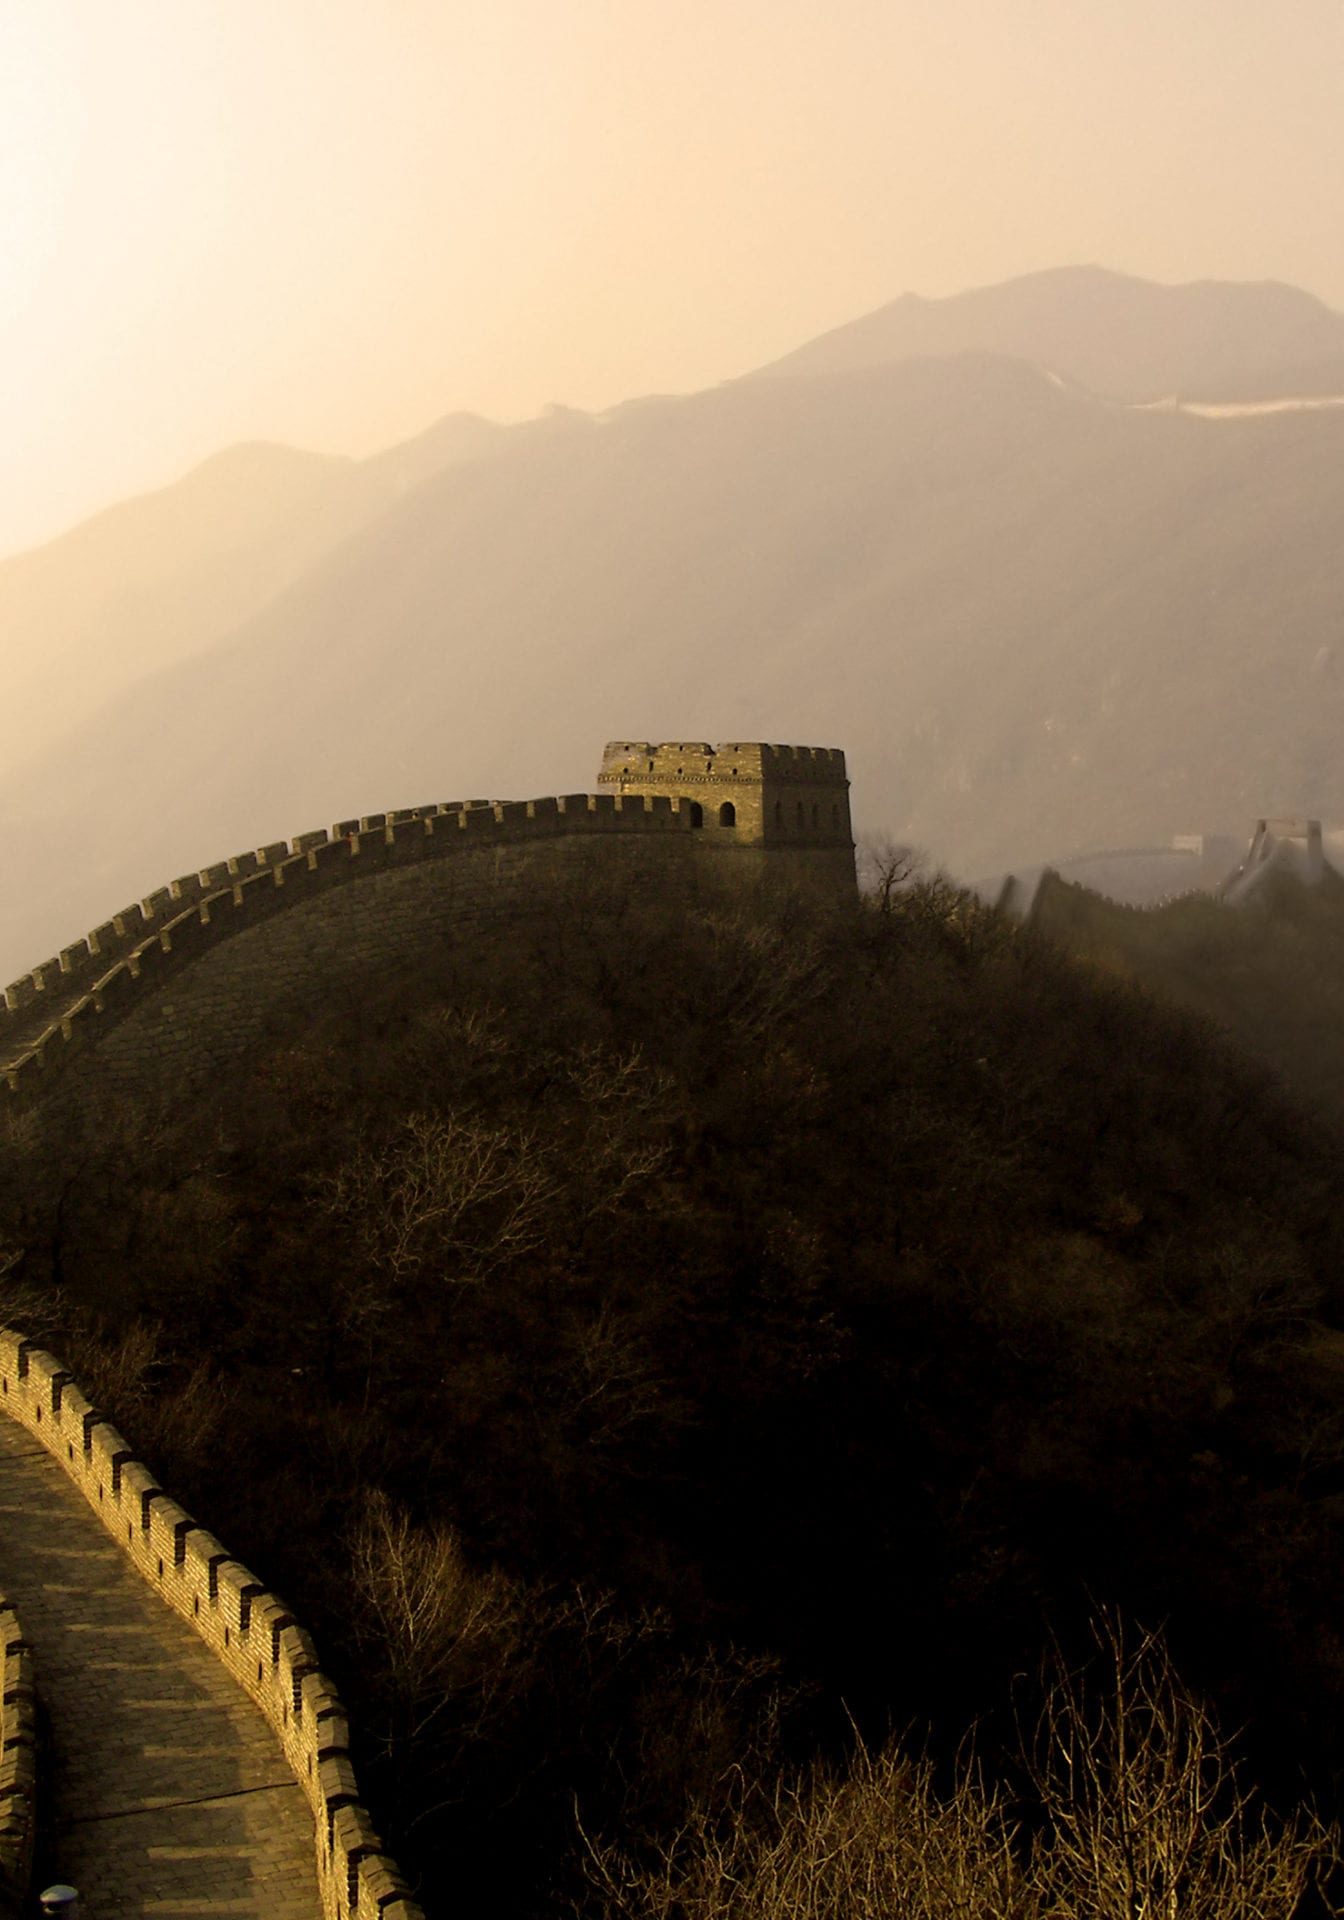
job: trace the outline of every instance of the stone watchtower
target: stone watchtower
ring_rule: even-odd
[[[844,753],[839,749],[746,742],[670,742],[616,741],[607,743],[599,776],[599,788],[621,794],[669,797],[688,810],[691,829],[704,835],[704,847],[750,855],[757,869],[808,885],[852,894],[855,886],[854,854]]]

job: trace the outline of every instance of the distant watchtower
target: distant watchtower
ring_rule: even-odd
[[[621,794],[670,797],[688,810],[691,829],[703,834],[706,848],[750,850],[759,865],[761,852],[772,855],[766,870],[852,892],[854,885],[853,843],[844,753],[840,749],[747,742],[677,742],[613,741],[606,745],[598,785]]]

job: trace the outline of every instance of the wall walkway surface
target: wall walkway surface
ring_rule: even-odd
[[[0,1332],[0,1448],[0,1583],[15,1603],[34,1651],[52,1731],[56,1870],[80,1891],[89,1918],[234,1914],[252,1920],[422,1920],[359,1802],[343,1710],[306,1636],[280,1601],[171,1501],[54,1359],[9,1330]]]
[[[309,1807],[272,1734],[198,1639],[163,1610],[50,1456],[15,1423],[0,1421],[0,1577],[19,1605],[41,1659],[41,1688],[51,1734],[44,1775],[52,1871],[77,1888],[89,1916],[166,1915],[217,1911],[283,1920],[315,1920],[320,1913]]]

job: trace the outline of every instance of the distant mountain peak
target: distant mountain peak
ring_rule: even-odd
[[[1344,383],[1344,318],[1310,293],[1277,281],[1158,283],[1094,264],[1049,267],[942,299],[908,292],[863,317],[835,328],[758,371],[773,378],[825,375],[908,360],[980,351],[1022,358],[1107,398],[1140,403],[1184,392],[1206,399],[1256,400],[1337,391]]]

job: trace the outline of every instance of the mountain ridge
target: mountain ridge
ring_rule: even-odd
[[[603,740],[624,735],[820,740],[848,750],[860,822],[897,833],[966,875],[1047,859],[1063,844],[1146,844],[1175,830],[1243,831],[1258,814],[1303,811],[1344,819],[1344,784],[1333,746],[1343,664],[1333,640],[1344,582],[1335,531],[1344,513],[1344,415],[1330,409],[1222,420],[1110,402],[1054,371],[982,349],[799,377],[747,379],[594,417],[560,410],[511,428],[450,415],[386,463],[371,494],[366,462],[338,468],[357,493],[345,524],[323,518],[305,563],[262,579],[251,551],[231,561],[256,601],[222,630],[137,672],[123,659],[102,701],[64,702],[42,748],[0,776],[10,915],[0,970],[12,976],[179,871],[343,816],[477,793],[523,797],[587,786]]]
[[[1168,286],[1096,266],[1049,269],[937,300],[909,293],[809,341],[746,377],[788,377],[879,364],[933,352],[980,350],[1006,352],[1072,379],[1104,397],[1134,401],[1161,399],[1194,383],[1214,388],[1259,379],[1278,391],[1294,370],[1344,359],[1344,318],[1311,294],[1278,281],[1238,282],[1203,280]]]
[[[1223,633],[1207,622],[1234,564],[1267,603],[1285,598],[1284,573],[1306,576],[1302,552],[1344,513],[1344,420],[1323,414],[1229,423],[1111,409],[1016,362],[973,356],[823,380],[733,384],[654,415],[633,414],[593,432],[528,439],[512,455],[442,472],[412,491],[206,654],[139,681],[20,783],[0,786],[13,880],[28,908],[4,958],[13,974],[167,878],[236,849],[356,813],[479,792],[517,798],[587,786],[603,739],[628,734],[820,739],[848,750],[860,819],[918,841],[961,872],[991,871],[1069,838],[1230,825],[1295,804],[1344,815],[1327,722],[1335,663],[1312,669],[1321,617],[1300,605],[1297,668],[1264,650],[1253,595],[1233,602]],[[1306,794],[1283,792],[1300,747],[1295,705],[1304,690],[1315,703],[1317,756]],[[1213,674],[1229,683],[1231,705],[1211,727],[1207,689]],[[1340,584],[1329,568],[1314,583],[1323,616]]]

